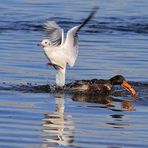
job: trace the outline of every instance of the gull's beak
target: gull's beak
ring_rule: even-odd
[[[137,92],[127,81],[123,80],[123,84],[122,82],[121,86],[126,89],[130,92],[132,93],[132,95],[138,94],[137,93]]]
[[[43,47],[41,43],[38,43],[37,46]]]

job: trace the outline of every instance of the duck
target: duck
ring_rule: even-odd
[[[104,79],[100,79],[84,80],[78,80],[74,82],[70,83],[68,83],[64,86],[64,90],[67,91],[74,93],[76,93],[88,95],[88,94],[93,95],[99,95],[106,96],[110,94],[113,87],[113,86],[118,85],[119,85],[131,93],[131,95],[135,95],[137,94],[137,90],[134,89],[129,82],[127,82],[125,78],[123,78],[125,77],[121,75],[117,75],[111,78],[106,80]]]

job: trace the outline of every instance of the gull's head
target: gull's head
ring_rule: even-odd
[[[50,45],[50,41],[47,39],[43,39],[38,45],[44,48],[45,47],[51,46]]]

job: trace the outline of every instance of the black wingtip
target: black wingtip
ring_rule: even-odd
[[[92,18],[97,12],[99,8],[100,10],[100,7],[98,6],[94,6],[96,7],[93,7],[91,14],[90,14]]]
[[[99,8],[98,6],[95,6],[92,10],[88,16],[81,24],[78,30],[77,31],[77,32],[87,23],[92,19],[97,12]]]
[[[101,8],[98,6],[94,6],[93,9],[95,11],[99,11],[97,10]]]

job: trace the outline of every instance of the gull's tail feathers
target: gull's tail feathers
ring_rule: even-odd
[[[63,87],[65,84],[65,76],[66,68],[61,69],[57,70],[56,77],[56,82],[57,86]]]

